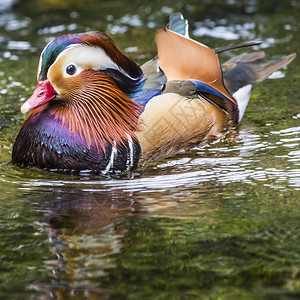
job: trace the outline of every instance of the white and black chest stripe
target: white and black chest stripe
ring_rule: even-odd
[[[110,173],[130,171],[136,168],[138,164],[141,152],[141,148],[138,142],[133,140],[129,134],[127,134],[128,140],[121,144],[122,143],[117,144],[116,142],[108,147],[110,151],[107,156],[108,158],[105,168],[100,172],[104,175]]]

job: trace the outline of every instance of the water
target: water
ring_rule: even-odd
[[[4,299],[235,299],[296,299],[300,294],[300,220],[299,216],[300,182],[300,125],[299,58],[275,76],[281,79],[269,79],[255,89],[251,101],[241,125],[222,139],[208,146],[161,160],[128,176],[105,178],[99,176],[58,174],[35,169],[21,169],[10,164],[12,143],[24,119],[20,112],[20,106],[30,95],[36,83],[36,70],[40,52],[50,39],[66,32],[77,32],[95,29],[105,30],[115,41],[118,47],[140,64],[157,54],[153,41],[155,29],[163,27],[171,11],[182,11],[191,22],[191,31],[197,39],[213,47],[219,47],[252,39],[266,41],[259,49],[264,48],[270,59],[299,50],[299,4],[295,1],[282,1],[275,4],[271,1],[251,1],[243,4],[238,1],[190,1],[189,5],[178,1],[152,1],[150,5],[140,1],[116,1],[85,1],[83,6],[79,1],[33,1],[2,1],[0,5],[0,209],[1,264],[0,273],[0,297]],[[221,58],[223,62],[233,53],[224,53]]]

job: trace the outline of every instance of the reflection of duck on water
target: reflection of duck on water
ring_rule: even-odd
[[[74,186],[69,188],[55,189],[50,192],[46,192],[41,203],[42,209],[46,211],[46,215],[49,220],[47,225],[49,234],[49,239],[53,246],[51,251],[57,256],[57,260],[45,261],[46,267],[52,269],[54,281],[52,285],[40,286],[33,286],[32,288],[44,291],[48,291],[59,297],[70,297],[73,291],[84,294],[85,289],[91,295],[105,295],[110,293],[102,289],[99,283],[92,283],[94,278],[105,276],[107,271],[112,268],[116,268],[116,262],[114,255],[119,254],[123,246],[123,239],[127,232],[124,228],[119,228],[119,224],[133,216],[136,218],[143,215],[144,208],[140,202],[135,199],[134,193],[121,190],[105,190],[105,186],[102,191],[95,192],[89,191],[82,191]],[[45,226],[44,222],[41,226]]]

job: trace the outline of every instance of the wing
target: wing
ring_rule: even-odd
[[[143,74],[142,82],[141,86],[138,91],[130,95],[130,98],[134,101],[139,104],[143,107],[145,107],[149,100],[156,96],[161,94],[165,86],[166,81],[167,81],[166,77],[162,71],[159,67],[159,62],[157,58],[156,58],[147,62],[143,65],[141,67]]]

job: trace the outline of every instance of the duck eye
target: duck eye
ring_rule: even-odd
[[[66,70],[67,74],[72,75],[76,72],[76,68],[72,63],[71,65],[67,66]]]

